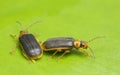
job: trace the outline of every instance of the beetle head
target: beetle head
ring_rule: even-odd
[[[91,50],[92,56],[94,59],[95,57],[93,50],[88,46],[88,42],[84,41],[80,41],[80,48],[86,49],[89,48],[90,52]]]
[[[87,49],[88,47],[88,43],[85,41],[80,41],[80,48]]]
[[[76,40],[74,42],[74,47],[78,49],[79,50],[78,48],[82,48],[85,49],[89,48],[89,49],[91,52],[93,57],[95,58],[95,56],[93,50],[88,46],[88,42],[84,41]]]
[[[96,39],[103,38],[106,36],[99,36],[97,37],[96,37],[86,42],[87,41],[81,41],[80,44],[80,48],[87,49],[88,47],[91,52],[93,58],[95,58],[95,55],[93,51],[88,45],[88,43]]]
[[[87,42],[78,40],[75,40],[74,43],[74,47],[76,48],[80,48],[87,49],[88,45]]]

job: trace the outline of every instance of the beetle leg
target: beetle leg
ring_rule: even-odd
[[[19,43],[17,43],[13,49],[13,50],[8,53],[13,54],[16,50],[17,46],[19,46]]]
[[[42,42],[38,39],[36,38],[36,39],[39,44],[40,46]],[[36,37],[36,35],[34,36]]]
[[[83,53],[86,51],[82,49],[78,50]]]
[[[37,40],[39,44],[40,46],[42,42],[37,39]]]
[[[37,39],[36,39],[39,44],[40,46],[42,42]]]
[[[39,43],[39,45],[42,43],[39,39],[36,38],[37,42]],[[35,36],[36,37],[36,36]]]
[[[49,57],[48,59],[52,58],[59,50],[57,50],[50,56]]]
[[[30,60],[34,63],[36,63],[36,61],[32,59]]]
[[[86,53],[86,56],[92,57],[92,55],[88,53]]]
[[[89,55],[88,51],[87,53],[86,50],[82,50],[84,49],[78,51],[80,51],[80,52],[85,54],[87,56],[92,57],[90,53]]]
[[[10,35],[13,39],[17,39],[19,37],[16,35],[10,34]]]
[[[26,54],[25,53],[23,49],[22,51],[23,55],[27,60],[28,58],[28,62],[30,60]]]
[[[35,60],[34,60],[30,58],[25,54],[24,49],[22,52],[24,57],[28,60],[28,63],[30,63],[30,59],[33,63],[36,63]]]
[[[41,33],[34,33],[34,36],[37,38],[40,34]]]
[[[65,54],[70,52],[71,51],[67,50],[55,60],[57,60],[57,61],[65,55]]]

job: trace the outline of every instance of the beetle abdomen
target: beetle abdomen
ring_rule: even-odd
[[[43,43],[46,49],[54,48],[58,48],[65,47],[72,48],[74,40],[73,38],[65,37],[56,37],[58,38],[53,38],[49,39]]]
[[[32,57],[37,56],[41,54],[42,54],[42,50],[39,44],[35,38],[32,34],[26,34],[22,36],[19,38],[20,43],[26,54],[28,56]]]

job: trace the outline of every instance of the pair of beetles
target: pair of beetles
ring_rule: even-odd
[[[76,48],[76,50],[80,50],[79,49],[80,48],[86,49],[89,48],[92,54],[91,56],[95,58],[95,56],[92,50],[88,45],[89,42],[95,39],[100,38],[102,37],[97,37],[92,39],[87,42],[82,40],[77,40],[71,37],[59,37],[51,38],[42,43],[41,43],[36,39],[34,35],[29,33],[28,30],[29,27],[30,27],[36,23],[32,23],[34,24],[31,24],[28,28],[25,29],[21,29],[19,36],[19,40],[16,46],[20,46],[22,50],[22,52],[26,59],[27,58],[28,60],[32,60],[30,61],[35,62],[35,60],[41,58],[43,54],[43,51],[54,51],[54,52],[50,57],[50,58],[54,56],[57,52],[63,52],[63,54],[58,57],[57,60],[58,60],[62,57],[67,53],[71,52],[72,48]],[[79,51],[81,52],[85,52],[85,50],[81,50]],[[16,50],[14,50],[10,52],[11,54]],[[18,23],[21,25],[22,25],[19,21]]]

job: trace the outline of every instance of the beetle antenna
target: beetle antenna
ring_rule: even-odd
[[[90,42],[97,39],[104,38],[106,37],[104,36],[99,36],[97,37],[96,37],[88,41],[89,42]]]
[[[23,30],[23,27],[21,26],[23,26],[21,22],[20,21],[16,21],[16,23],[18,23],[20,27],[21,30]]]
[[[41,22],[42,21],[37,21],[29,25],[26,29],[27,30],[32,26],[36,24]]]
[[[90,50],[92,54],[92,57],[95,58],[95,55],[93,50],[89,47],[88,47]]]

